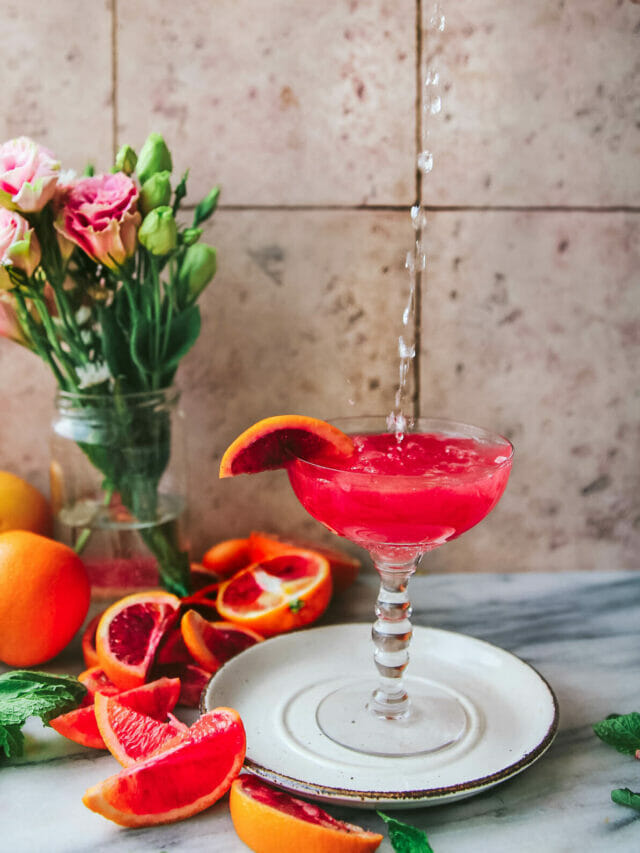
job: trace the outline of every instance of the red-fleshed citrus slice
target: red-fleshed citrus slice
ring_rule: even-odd
[[[219,578],[227,578],[251,563],[247,538],[234,538],[219,542],[207,550],[201,561],[202,571],[208,571],[213,573]]]
[[[298,549],[253,565],[235,575],[220,587],[217,602],[218,611],[224,620],[250,628],[265,637],[288,631],[308,625],[321,616],[330,601],[332,589],[331,575],[328,561],[320,554],[303,549]]]
[[[95,637],[98,624],[103,613],[99,613],[91,619],[82,633],[81,646],[86,668],[97,667],[99,663],[95,643]]]
[[[144,684],[159,643],[166,632],[177,619],[180,600],[176,595],[160,590],[131,594],[116,602],[105,611],[99,622],[96,634],[96,648],[100,665],[113,683],[125,690]]]
[[[248,774],[243,774],[233,782],[229,800],[231,816],[237,835],[255,853],[300,853],[307,850],[316,853],[367,853],[378,848],[383,839],[383,835],[367,831],[358,826],[336,820],[319,807],[289,795]]]
[[[360,560],[337,549],[296,539],[282,538],[275,535],[258,532],[252,532],[249,537],[249,551],[252,563],[256,562],[301,548],[316,551],[326,558],[329,562],[331,573],[334,593],[341,593],[346,589],[356,580],[361,564]]]
[[[143,758],[148,756],[180,735],[188,733],[188,727],[169,713],[165,714],[165,720],[135,710],[120,701],[120,697],[111,697],[95,694],[95,716],[98,728],[106,746],[119,763],[126,767]],[[177,702],[180,685],[176,678],[177,688],[175,698]]]
[[[118,700],[123,706],[163,721],[167,716],[168,712],[174,708],[177,702],[181,687],[179,679],[162,678],[156,681],[128,691],[118,692]],[[94,702],[100,698],[113,698],[112,694],[102,692],[104,687],[98,686],[91,703],[58,716],[50,721],[51,727],[61,735],[81,745],[99,749],[107,748],[96,719]],[[107,686],[107,692],[111,689]]]
[[[89,705],[84,705],[50,720],[49,725],[60,735],[80,745],[96,749],[107,749],[97,725],[93,703]]]
[[[216,672],[225,662],[249,647],[264,639],[260,634],[246,627],[228,622],[209,622],[194,610],[188,610],[181,619],[181,631],[186,646],[198,665],[212,673]]]
[[[99,692],[105,695],[116,695],[122,692],[120,688],[113,684],[104,671],[100,666],[93,666],[78,675],[78,680],[86,686],[88,693],[86,698],[89,699],[92,705],[95,693]]]
[[[280,415],[261,420],[250,427],[238,436],[226,450],[221,460],[219,477],[228,477],[246,473],[254,473],[285,467],[292,457],[298,455],[310,460],[317,456],[350,455],[353,450],[353,443],[351,438],[327,422],[312,417],[296,415]]]
[[[207,808],[223,796],[239,773],[244,760],[246,745],[244,728],[237,711],[227,708],[218,708],[202,716],[190,729],[181,741],[157,754],[141,760],[86,791],[82,801],[88,808],[123,826],[139,827],[172,822],[186,818]]]

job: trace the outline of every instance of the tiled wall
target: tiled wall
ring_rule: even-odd
[[[435,570],[553,570],[640,567],[640,6],[628,0],[444,0],[445,29],[434,28],[432,0],[184,0],[0,1],[0,24],[11,53],[2,70],[0,138],[27,133],[52,148],[66,165],[81,169],[88,158],[105,170],[122,141],[139,147],[149,131],[160,130],[177,153],[177,171],[190,165],[192,198],[220,182],[223,201],[207,236],[219,249],[220,272],[203,299],[203,335],[180,369],[184,405],[189,417],[193,556],[216,540],[260,528],[324,536],[293,500],[282,472],[218,482],[219,455],[236,433],[260,417],[292,410],[328,418],[343,413],[387,412],[393,403],[398,366],[396,348],[409,286],[403,260],[414,239],[408,210],[419,197],[429,210],[425,238],[429,259],[420,283],[416,410],[479,422],[509,434],[517,451],[512,479],[501,504],[480,527],[424,560]],[[0,467],[14,470],[46,489],[47,435],[54,381],[34,356],[0,340]],[[423,86],[426,69],[439,71],[440,113],[422,109],[436,89]],[[426,146],[433,152],[433,171],[418,180],[416,154]]]

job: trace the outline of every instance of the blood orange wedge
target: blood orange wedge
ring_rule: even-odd
[[[170,593],[158,590],[132,594],[117,601],[105,611],[99,622],[96,634],[96,648],[100,665],[113,683],[125,690],[144,684],[159,643],[165,633],[177,619],[180,598]]]
[[[89,701],[92,705],[95,693],[99,692],[105,695],[115,695],[122,692],[120,688],[113,684],[104,671],[100,666],[93,666],[79,674],[77,679],[87,687]]]
[[[53,729],[65,737],[83,746],[100,749],[107,748],[96,718],[94,702],[101,698],[111,698],[111,693],[103,694],[102,689],[110,691],[112,687],[98,685],[90,705],[85,705],[52,719],[49,723]],[[162,720],[166,718],[169,711],[176,705],[181,687],[179,679],[164,678],[138,688],[123,692],[118,691],[118,701],[127,707]]]
[[[222,541],[209,548],[203,557],[201,562],[202,570],[212,572],[220,578],[226,578],[249,565],[252,561],[250,557],[247,538],[236,538]]]
[[[85,628],[82,634],[81,645],[83,655],[85,662],[87,668],[98,666],[99,663],[95,643],[95,639],[97,626],[103,613],[99,613],[91,619]]]
[[[320,808],[276,789],[253,776],[244,773],[233,782],[229,800],[231,816],[237,835],[255,853],[300,853],[305,850],[311,853],[363,853],[376,850],[383,839],[382,835],[367,831],[358,826],[336,820]]]
[[[228,622],[209,622],[194,610],[189,610],[181,619],[181,631],[186,647],[199,665],[214,674],[225,662],[249,647],[264,639],[260,634],[246,627]]]
[[[245,734],[241,719],[234,709],[218,708],[202,716],[189,730],[180,742],[125,769],[86,791],[82,801],[88,808],[121,825],[135,827],[147,826],[181,820],[208,808],[224,794],[238,775],[244,760],[246,745]]]
[[[225,477],[286,467],[293,456],[299,455],[310,460],[317,456],[338,455],[350,455],[353,450],[353,443],[351,438],[327,422],[307,416],[293,415],[283,415],[266,418],[256,423],[239,435],[226,450],[221,461],[219,475]]]
[[[341,593],[351,585],[357,577],[361,564],[360,560],[337,549],[295,539],[281,538],[273,534],[267,534],[259,532],[252,532],[248,538],[251,563],[256,562],[301,548],[317,551],[329,561],[334,593]]]
[[[126,768],[136,761],[148,756],[173,739],[188,732],[188,727],[169,713],[165,714],[165,720],[134,710],[120,701],[120,697],[109,697],[97,693],[95,700],[95,716],[98,728],[105,744],[113,756]],[[177,702],[180,685],[179,680],[175,679],[178,688],[175,698]]]
[[[317,553],[303,549],[295,549],[285,554],[255,564],[240,572],[223,584],[218,592],[217,609],[221,616],[227,621],[248,627],[266,637],[305,626],[316,620],[325,610],[331,597],[332,585],[329,564],[325,558]]]

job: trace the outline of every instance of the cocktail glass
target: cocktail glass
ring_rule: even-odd
[[[299,501],[311,515],[331,530],[368,550],[381,579],[372,632],[376,676],[354,682],[347,678],[320,700],[316,714],[318,725],[329,738],[348,748],[372,755],[411,755],[436,752],[461,740],[470,726],[464,699],[446,686],[446,678],[432,679],[427,672],[405,678],[412,632],[408,583],[423,554],[453,539],[481,521],[497,503],[507,484],[514,449],[508,439],[475,426],[439,419],[415,418],[401,436],[388,431],[386,417],[332,419],[333,425],[352,436],[361,450],[357,462],[329,459],[310,461],[298,456],[288,466],[289,479]]]

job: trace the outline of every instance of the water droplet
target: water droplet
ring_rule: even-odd
[[[424,83],[425,87],[431,86],[435,86],[439,84],[440,77],[438,71],[434,69],[428,69],[426,73]]]
[[[424,150],[418,155],[417,164],[419,169],[426,174],[432,171],[433,165],[433,156],[432,152],[428,150]]]
[[[415,272],[415,258],[413,252],[409,251],[406,256],[405,264],[405,268],[411,272],[411,273]]]
[[[420,205],[414,205],[411,209],[411,217],[413,226],[416,231],[427,226],[427,215]]]
[[[440,113],[442,108],[442,100],[440,95],[434,95],[430,98],[426,99],[425,104],[425,109],[428,113],[432,115],[436,115]]]
[[[415,357],[415,345],[407,343],[401,335],[398,341],[398,352],[401,359],[411,359]],[[406,367],[405,370],[406,373]]]
[[[429,21],[429,27],[440,32],[443,32],[445,28],[445,17],[441,10],[439,3],[435,3],[432,8],[432,12]]]

